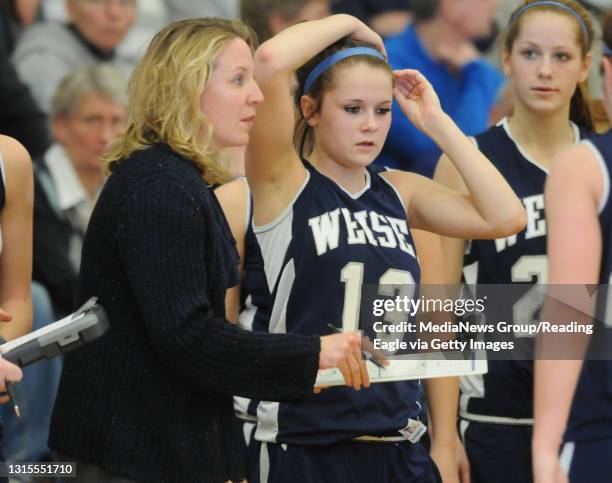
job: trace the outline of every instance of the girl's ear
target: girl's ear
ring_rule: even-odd
[[[510,59],[511,53],[504,49],[502,55],[502,69],[505,76],[510,77],[512,74],[512,72],[510,64]]]
[[[592,53],[590,52],[588,53],[587,53],[582,63],[582,66],[579,78],[579,82],[581,83],[586,81],[588,77],[590,70],[592,62]]]
[[[319,116],[318,107],[318,103],[315,99],[308,95],[301,95],[300,102],[302,113],[307,122],[310,127],[315,127],[318,123]]]

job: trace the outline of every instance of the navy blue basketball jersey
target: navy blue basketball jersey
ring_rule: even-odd
[[[584,143],[590,147],[600,163],[604,185],[604,191],[599,207],[599,219],[602,237],[602,253],[599,282],[602,286],[598,295],[598,319],[604,321],[603,325],[597,326],[592,337],[589,351],[595,350],[601,360],[585,360],[575,395],[565,437],[569,441],[581,441],[612,437],[612,361],[601,358],[601,354],[605,353],[609,359],[612,349],[612,299],[609,289],[612,273],[612,201],[610,197],[610,173],[612,173],[612,130],[604,135],[594,136]]]
[[[543,301],[541,292],[532,288],[535,283],[547,283],[548,264],[546,254],[546,224],[544,206],[544,188],[548,170],[530,157],[512,137],[506,119],[475,138],[479,148],[491,161],[511,186],[525,207],[528,222],[524,230],[512,236],[495,240],[471,240],[464,261],[464,277],[469,284],[513,284],[512,293],[480,286],[479,290],[487,292],[487,316],[491,323],[502,320],[528,322],[534,319]],[[461,378],[460,414],[467,419],[490,422],[517,424],[532,424],[533,362],[528,360],[488,360],[488,374]],[[529,350],[533,343],[533,338],[516,334],[515,346],[525,349],[525,358],[530,357]],[[574,125],[575,137],[577,141],[586,136]]]
[[[263,256],[266,279],[274,300],[269,325],[269,332],[328,335],[330,323],[347,330],[358,329],[372,317],[373,287],[379,288],[378,296],[410,296],[417,288],[420,272],[413,241],[406,220],[406,212],[400,197],[394,187],[372,168],[365,170],[366,186],[357,194],[350,194],[305,161],[307,175],[302,187],[286,210],[273,222],[254,229]],[[261,441],[300,444],[329,444],[365,435],[400,436],[398,431],[406,427],[410,419],[419,419],[418,381],[379,383],[358,391],[345,387],[332,387],[304,401],[294,403],[260,402],[257,415],[258,424],[255,438]]]

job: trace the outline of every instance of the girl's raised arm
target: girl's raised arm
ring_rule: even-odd
[[[341,14],[314,21],[301,23],[288,28],[261,45],[255,55],[255,78],[264,95],[264,102],[257,107],[257,114],[246,155],[246,173],[255,201],[255,221],[258,226],[276,218],[290,202],[304,181],[305,171],[293,144],[295,121],[295,103],[291,91],[295,84],[295,71],[322,50],[342,38],[348,36],[373,44],[383,51],[383,44],[379,36],[356,18]]]
[[[402,110],[414,125],[435,141],[458,172],[467,189],[467,194],[453,189],[449,189],[421,176],[394,171],[385,174],[398,188],[402,193],[411,227],[424,229],[448,236],[467,239],[478,238],[497,238],[515,233],[523,228],[525,223],[525,214],[522,204],[504,178],[492,164],[460,130],[452,120],[442,111],[438,98],[431,85],[422,74],[413,70],[395,71],[396,78],[395,97]]]

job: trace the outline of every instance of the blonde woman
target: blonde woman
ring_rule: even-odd
[[[227,322],[224,309],[225,289],[238,283],[237,269],[238,258],[228,226],[208,184],[222,183],[228,177],[218,161],[220,149],[245,145],[262,95],[253,78],[254,34],[242,22],[217,19],[194,19],[173,23],[156,35],[129,82],[130,111],[126,132],[115,141],[106,157],[110,174],[92,215],[84,242],[77,301],[96,295],[109,314],[110,328],[102,340],[66,357],[51,428],[50,447],[71,460],[80,461],[76,481],[175,481],[224,482],[245,477],[237,445],[239,436],[232,409],[232,393],[258,399],[297,400],[312,393],[317,369],[339,366],[349,385],[368,384],[367,376],[360,373],[359,338],[354,332],[326,337],[262,335],[246,332]]]

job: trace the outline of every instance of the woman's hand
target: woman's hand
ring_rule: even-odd
[[[429,81],[418,71],[413,69],[394,70],[395,87],[394,88],[394,96],[402,111],[413,124],[421,131],[428,135],[430,129],[444,114],[438,97]]]
[[[319,359],[319,369],[338,368],[341,372],[345,381],[346,385],[351,386],[358,391],[362,385],[369,388],[369,377],[365,363],[362,359],[361,354],[361,337],[358,333],[348,331],[342,333],[331,335],[321,337],[321,347]]]

